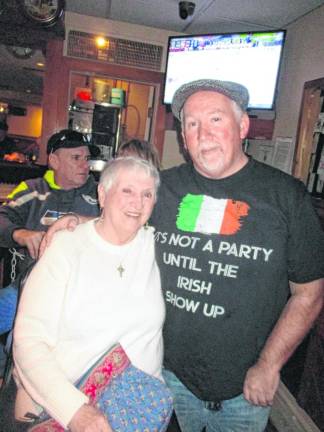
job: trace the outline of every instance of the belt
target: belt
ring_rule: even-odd
[[[205,408],[212,411],[219,411],[222,407],[222,402],[205,401],[204,402]]]

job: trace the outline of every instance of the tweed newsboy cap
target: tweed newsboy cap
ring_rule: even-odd
[[[178,88],[173,97],[171,108],[174,116],[179,120],[182,108],[189,96],[199,91],[214,91],[223,94],[236,102],[244,112],[247,109],[249,100],[249,93],[246,87],[235,82],[207,79],[202,79],[187,83]]]

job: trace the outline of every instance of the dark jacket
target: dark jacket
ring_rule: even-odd
[[[0,207],[0,247],[13,248],[21,248],[12,238],[13,231],[20,228],[39,231],[46,231],[53,222],[65,213],[74,212],[86,216],[98,216],[99,212],[99,208],[97,198],[97,187],[95,181],[91,175],[85,184],[81,187],[69,190],[63,190],[54,182],[54,172],[50,170],[45,173],[44,178],[38,178],[21,182],[12,192],[8,197],[8,201],[4,205]]]

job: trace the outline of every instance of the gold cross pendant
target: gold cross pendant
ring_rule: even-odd
[[[121,278],[123,275],[123,273],[125,270],[122,265],[121,263],[117,269],[118,273],[119,272]]]

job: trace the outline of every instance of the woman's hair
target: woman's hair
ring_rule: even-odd
[[[129,156],[117,157],[119,158],[109,160],[102,171],[100,176],[99,185],[102,185],[106,193],[110,189],[115,181],[118,173],[120,169],[131,170],[140,170],[145,172],[148,176],[153,178],[154,182],[155,190],[155,196],[157,195],[157,191],[160,183],[160,178],[159,173],[157,169],[151,162],[138,157]]]
[[[133,139],[120,145],[117,151],[117,157],[132,156],[141,158],[150,162],[158,169],[160,169],[160,160],[155,148],[147,141],[142,141],[137,139]]]

